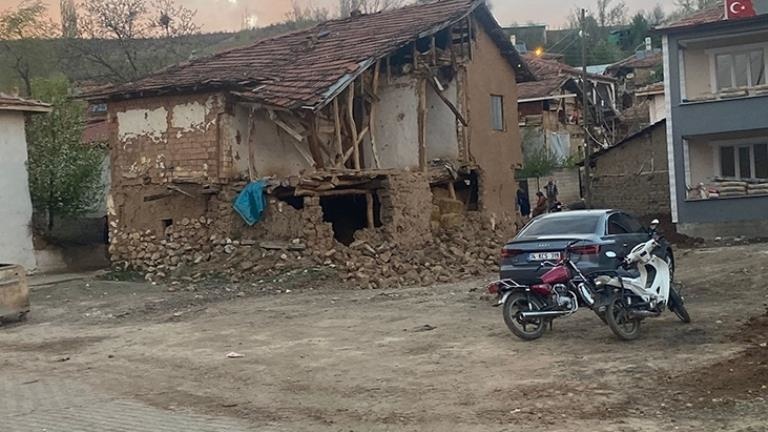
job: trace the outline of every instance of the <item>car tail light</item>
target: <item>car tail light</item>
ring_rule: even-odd
[[[570,248],[570,252],[577,254],[584,255],[599,255],[600,251],[600,245],[588,245],[586,246],[581,246]]]
[[[511,258],[519,255],[523,253],[522,252],[521,250],[510,249],[504,248],[501,251],[501,257],[504,258]]]
[[[496,282],[493,283],[487,286],[488,293],[491,294],[496,295],[498,294],[500,290],[499,288],[499,284]]]

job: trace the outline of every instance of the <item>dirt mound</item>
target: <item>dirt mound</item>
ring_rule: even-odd
[[[700,369],[679,377],[675,380],[681,387],[689,389],[692,394],[706,401],[718,402],[722,400],[734,400],[751,398],[757,395],[768,395],[768,310],[766,314],[752,318],[744,324],[734,338],[752,344],[748,349],[734,357]]]

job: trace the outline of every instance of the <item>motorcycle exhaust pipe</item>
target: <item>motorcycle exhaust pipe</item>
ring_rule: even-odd
[[[660,312],[648,311],[630,311],[629,313],[629,317],[632,318],[652,318],[660,316],[661,314]]]
[[[572,311],[544,311],[542,312],[521,312],[521,317],[525,319],[534,318],[550,317],[557,316],[563,316],[568,315],[572,313]]]

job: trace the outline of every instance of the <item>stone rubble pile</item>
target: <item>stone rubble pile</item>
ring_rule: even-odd
[[[140,233],[118,233],[113,239],[110,249],[111,255],[123,258],[115,261],[116,268],[144,271],[147,280],[172,280],[187,277],[191,274],[216,274],[237,282],[274,275],[301,268],[324,267],[335,270],[341,279],[356,287],[378,289],[408,286],[427,286],[437,283],[447,283],[498,271],[498,261],[500,250],[510,233],[493,226],[479,216],[469,215],[463,222],[445,226],[433,226],[432,239],[421,247],[399,247],[392,234],[382,230],[363,230],[356,233],[354,242],[347,247],[333,240],[330,226],[318,225],[311,238],[322,238],[321,242],[314,241],[308,245],[298,238],[287,242],[261,242],[253,240],[236,240],[208,234],[213,222],[209,218],[185,219],[165,229],[165,238],[158,239],[151,231]]]

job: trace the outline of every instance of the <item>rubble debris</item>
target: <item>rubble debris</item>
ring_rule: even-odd
[[[226,358],[231,359],[242,358],[246,357],[244,355],[236,352],[231,352],[227,354],[226,353]]]

